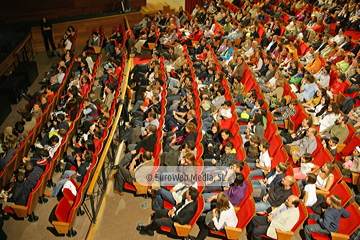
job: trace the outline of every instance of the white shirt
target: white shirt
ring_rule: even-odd
[[[308,192],[308,198],[306,203],[306,207],[307,206],[311,207],[312,206],[316,203],[317,199],[316,194],[316,185],[314,184],[308,184],[304,187],[304,191],[307,192]]]
[[[271,167],[271,159],[267,150],[265,153],[261,152],[259,158],[259,165],[261,165],[263,167]],[[266,170],[262,169],[263,172]]]
[[[219,114],[215,114],[214,117],[215,120],[221,120],[221,117],[219,116],[223,116],[225,117],[230,118],[232,117],[231,108],[227,109],[221,109],[219,112]]]
[[[204,33],[205,38],[206,37],[210,37],[214,35],[214,32],[210,30],[205,30]]]
[[[333,113],[329,114],[327,114],[324,118],[319,121],[320,125],[320,129],[319,131],[321,132],[325,130],[327,128],[333,125],[337,119],[342,115],[340,114],[336,115]]]
[[[311,171],[311,170],[314,166],[314,164],[310,162],[311,163],[303,163],[302,161],[300,168],[300,172],[305,175],[310,171]]]
[[[65,44],[65,48],[66,50],[70,50],[72,46],[72,44],[70,40],[68,39],[67,39],[64,44]]]
[[[317,186],[323,187],[324,188],[326,187],[327,181],[330,176],[333,176],[333,174],[331,174],[327,177],[324,179],[323,180],[320,176],[320,174],[317,175],[317,180],[315,184]]]
[[[323,74],[322,70],[321,69],[320,71],[313,75],[317,80],[317,83],[324,87],[328,87],[329,85],[330,80],[330,76],[328,73],[327,75]]]
[[[64,78],[65,74],[66,73],[58,73],[57,75],[57,79],[59,83],[60,84],[61,84]]]
[[[247,57],[249,57],[254,54],[254,49],[251,47],[249,50],[244,53],[246,56]]]
[[[235,227],[237,226],[238,220],[233,205],[229,202],[230,209],[223,211],[220,212],[220,216],[218,220],[217,217],[213,217],[212,219],[217,230],[221,230],[222,229],[226,226]]]

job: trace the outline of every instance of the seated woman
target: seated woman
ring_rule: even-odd
[[[182,150],[186,143],[186,142],[191,141],[192,141],[196,142],[197,134],[198,134],[196,131],[196,126],[194,123],[190,122],[185,124],[185,135],[177,137],[177,138],[173,135],[167,139],[171,140],[170,144],[169,141],[166,141],[164,145],[164,152],[168,152],[172,149],[177,149]]]
[[[195,240],[203,240],[207,237],[210,232],[210,228],[216,231],[220,231],[224,232],[224,226],[236,227],[238,220],[233,206],[229,200],[228,196],[224,193],[219,193],[217,196],[216,207],[212,211],[208,213],[209,217],[202,216],[198,219],[197,223],[200,229],[200,231],[196,237],[190,236],[190,239]]]
[[[313,97],[309,99],[306,99],[306,103],[303,104],[304,108],[311,108],[317,106],[320,102],[323,96],[326,96],[326,90],[324,88],[320,88],[322,89],[319,89]]]
[[[246,191],[248,187],[248,183],[243,181],[245,180],[243,173],[235,173],[235,177],[234,181],[230,186],[230,188],[222,192],[226,194],[229,199],[230,203],[234,206],[238,206],[242,201],[243,200],[246,193]],[[203,194],[205,203],[204,206],[204,212],[207,212],[215,208],[214,204],[213,204],[219,194],[217,193],[205,193]]]
[[[331,189],[330,188],[334,182],[334,163],[330,162],[326,162],[322,167],[321,166],[320,173],[318,173],[316,182],[315,184],[317,189],[324,191],[328,191]],[[302,179],[298,181],[298,183],[300,188],[303,189],[306,184],[307,184],[306,179]]]
[[[319,168],[319,167],[312,163],[313,159],[311,154],[307,153],[306,153],[302,156],[301,157],[301,162],[300,167],[298,167],[294,168],[294,177],[296,180],[305,179],[308,173],[313,173],[318,172]]]
[[[317,122],[314,122],[315,125],[320,125],[320,127],[319,131],[321,132],[325,130],[327,128],[333,125],[337,119],[341,116],[340,109],[340,107],[338,103],[333,102],[329,104],[329,105],[326,112],[317,118]]]
[[[250,121],[247,126],[247,129],[245,130],[245,134],[241,134],[241,136],[243,139],[243,143],[250,139],[251,136],[255,134],[261,137],[264,137],[264,124],[262,114],[258,113],[255,113]]]

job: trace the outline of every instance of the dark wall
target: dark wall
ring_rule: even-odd
[[[39,21],[42,15],[46,16],[50,19],[86,14],[93,13],[111,11],[113,6],[114,0],[1,0],[0,17],[2,23],[22,22],[29,21]],[[140,7],[146,5],[146,0],[130,0],[130,7]],[[116,0],[116,9],[120,9],[119,0]]]

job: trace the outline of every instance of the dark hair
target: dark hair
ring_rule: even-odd
[[[87,150],[94,152],[95,152],[95,146],[92,140],[86,140],[85,143],[86,147],[87,145]]]
[[[195,142],[193,141],[190,141],[186,142],[187,147],[191,150],[194,150],[195,148]]]
[[[242,171],[244,167],[244,162],[241,160],[236,160],[231,164],[234,165],[235,165],[235,167],[240,169],[240,171]]]
[[[148,151],[144,151],[146,152],[143,152],[142,157],[147,160],[151,160],[152,158],[152,153]]]
[[[337,137],[331,137],[330,139],[333,143],[338,144],[339,142],[339,138]]]
[[[264,104],[264,100],[259,98],[258,100],[257,98],[257,101],[260,107]]]
[[[93,152],[88,150],[85,152],[85,154],[84,158],[85,162],[91,162],[93,158]]]
[[[103,133],[99,130],[95,132],[94,135],[95,136],[99,139],[103,136]]]
[[[227,100],[224,102],[224,105],[228,105],[226,106],[231,107],[232,103],[231,101]]]
[[[233,149],[234,148],[234,144],[232,142],[228,142],[225,144],[225,148],[226,147]]]
[[[346,123],[348,122],[349,118],[347,115],[342,115],[343,119],[343,122]]]
[[[188,190],[189,190],[189,195],[190,195],[192,200],[196,200],[196,198],[197,198],[199,194],[197,189],[191,186]]]
[[[301,202],[297,199],[296,199],[292,202],[292,206],[293,204],[295,208],[296,207],[297,208],[300,203]]]
[[[55,142],[58,143],[59,141],[59,137],[57,135],[53,135],[50,139],[51,142]]]
[[[49,157],[49,151],[45,149],[40,150],[40,154],[39,152],[40,157]]]
[[[263,147],[264,148],[267,150],[269,149],[270,145],[271,144],[267,141],[263,141],[260,143]]]
[[[32,120],[32,115],[31,114],[27,112],[28,113],[25,113],[22,115],[23,119],[27,120],[25,121],[28,122]]]
[[[243,186],[243,183],[245,179],[243,174],[241,173],[236,173],[236,175],[235,179],[233,183],[235,186]]]
[[[254,126],[258,125],[259,123],[259,125],[264,126],[263,119],[263,118],[262,114],[258,113],[255,113],[253,117],[254,118],[253,122]]]
[[[58,115],[57,113],[57,117],[56,115],[57,119],[61,119],[59,120],[63,121],[65,120],[65,114],[61,113],[59,113]]]
[[[307,176],[308,178],[307,183],[310,184],[315,184],[317,180],[317,176],[313,173],[308,173]]]

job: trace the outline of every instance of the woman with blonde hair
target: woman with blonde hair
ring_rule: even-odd
[[[201,216],[198,220],[197,223],[200,229],[199,233],[198,233],[197,237],[189,236],[190,239],[195,240],[201,240],[205,239],[208,235],[211,229],[216,231],[220,231],[224,232],[224,226],[236,227],[238,220],[233,206],[229,200],[227,195],[222,192],[217,195],[217,199],[216,208],[214,209],[205,216]]]

